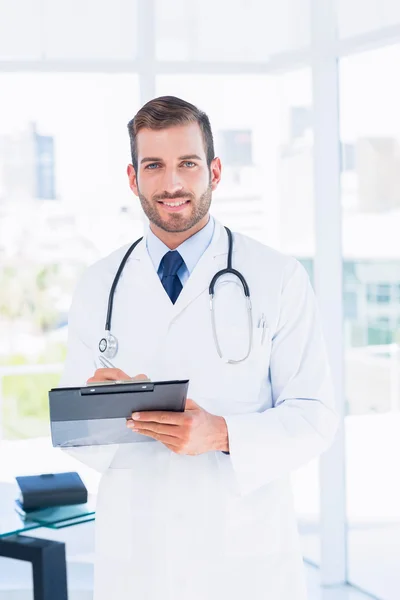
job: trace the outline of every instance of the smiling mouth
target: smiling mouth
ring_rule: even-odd
[[[174,201],[176,202],[168,201],[157,201],[161,204],[170,208],[175,208],[183,206],[189,202],[191,201],[189,200],[182,200],[178,201]]]

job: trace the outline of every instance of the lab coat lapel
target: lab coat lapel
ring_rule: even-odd
[[[135,284],[138,287],[139,293],[144,300],[147,309],[151,306],[157,306],[158,313],[164,315],[169,314],[172,310],[173,306],[169,297],[165,290],[155,269],[148,252],[146,244],[146,239],[144,238],[133,252],[130,258],[133,262],[133,266],[135,271]]]
[[[135,248],[129,260],[134,261],[135,273],[135,280],[140,291],[147,303],[151,297],[153,303],[165,316],[176,317],[182,312],[208,288],[212,278],[218,270],[225,268],[228,249],[228,237],[222,224],[216,220],[213,238],[209,246],[201,257],[182,290],[175,304],[172,304],[170,299],[164,289],[148,253],[145,239]]]
[[[221,223],[215,220],[215,228],[213,238],[209,246],[201,257],[183,288],[173,308],[173,317],[177,317],[182,312],[208,288],[211,281],[216,272],[226,267],[226,258],[228,251],[228,238],[225,230]]]

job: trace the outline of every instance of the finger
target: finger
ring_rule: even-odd
[[[123,378],[130,379],[130,376],[120,369],[116,368],[98,368],[95,373],[95,377],[108,377]]]
[[[179,425],[183,423],[186,418],[184,413],[180,413],[171,411],[141,411],[132,413],[132,418],[134,421],[139,420],[142,422],[153,422],[174,425]]]
[[[119,378],[114,376],[106,375],[103,376],[99,375],[94,375],[94,376],[87,380],[87,383],[95,382],[114,381],[118,380]]]
[[[87,383],[95,382],[100,381],[109,381],[124,380],[128,380],[132,378],[120,369],[101,368],[96,370],[94,376],[87,380]]]
[[[176,454],[186,454],[184,450],[177,446],[173,446],[164,442],[164,445],[170,450]]]
[[[144,430],[153,432],[161,435],[165,435],[170,436],[176,438],[182,438],[182,432],[181,428],[175,425],[168,425],[152,422],[141,423],[137,421],[127,421],[127,427],[140,433]]]
[[[130,376],[120,369],[102,368],[96,369],[96,371],[94,376],[87,380],[87,383],[101,381],[107,381],[130,380],[144,380],[149,379],[146,374],[141,374],[137,375],[132,378]]]
[[[162,443],[167,444],[174,448],[179,448],[181,444],[177,441],[177,438],[172,437],[172,436],[160,434],[154,432],[150,430],[142,430],[138,433],[140,433],[146,436],[161,442]]]
[[[143,380],[147,380],[149,379],[147,375],[143,374],[140,374],[135,376],[131,379],[137,380],[138,379]]]
[[[189,410],[200,409],[202,408],[195,402],[191,399],[188,398],[186,401],[185,406],[185,410]]]

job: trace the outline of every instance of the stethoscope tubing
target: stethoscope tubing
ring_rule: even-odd
[[[209,285],[210,305],[213,335],[218,354],[224,362],[235,364],[242,362],[247,359],[251,351],[253,339],[252,314],[252,308],[249,287],[245,278],[240,272],[232,268],[233,236],[229,228],[225,226],[228,237],[228,250],[227,267],[217,272],[213,277]],[[218,279],[227,274],[231,274],[237,277],[241,282],[246,299],[248,316],[249,334],[249,342],[247,354],[244,358],[236,360],[223,358],[221,348],[218,339],[216,328],[214,304],[215,287]],[[113,281],[109,295],[106,320],[105,326],[106,336],[100,340],[99,347],[100,352],[106,357],[113,358],[116,354],[118,350],[118,341],[111,333],[112,315],[115,292],[124,268],[131,254],[136,247],[143,239],[143,236],[137,240],[129,247],[122,260]]]

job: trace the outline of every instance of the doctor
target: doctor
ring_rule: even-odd
[[[303,566],[289,480],[291,472],[326,450],[331,443],[337,426],[331,382],[314,295],[304,268],[296,260],[241,234],[233,233],[232,267],[243,275],[249,288],[252,312],[248,308],[240,279],[228,273],[216,282],[214,301],[214,329],[210,310],[209,285],[216,272],[226,268],[228,257],[228,233],[209,213],[212,195],[221,180],[221,161],[215,157],[209,117],[192,105],[175,97],[162,97],[146,103],[128,125],[133,163],[128,166],[129,183],[149,220],[149,228],[128,259],[115,290],[111,330],[118,342],[118,351],[112,361],[119,369],[96,369],[110,289],[127,247],[122,248],[90,267],[78,285],[70,311],[68,355],[62,385],[81,385],[92,381],[115,380],[144,373],[153,380],[187,378],[191,381],[185,413],[154,412],[134,414],[126,426],[143,434],[143,443],[71,449],[70,454],[101,472],[96,523],[95,600],[306,600]]]

